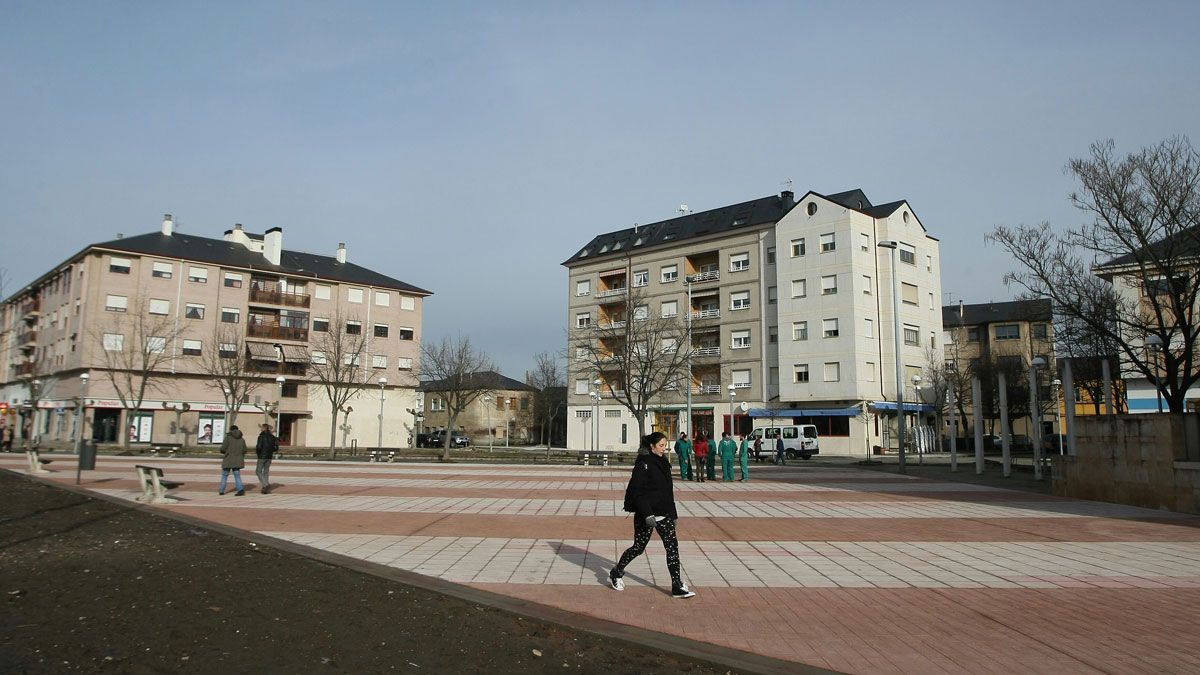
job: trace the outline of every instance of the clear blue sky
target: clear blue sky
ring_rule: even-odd
[[[237,221],[253,232],[283,226],[286,247],[328,254],[346,240],[351,260],[436,292],[425,311],[426,339],[470,333],[510,376],[521,378],[536,351],[562,349],[565,341],[567,278],[559,264],[596,233],[672,217],[680,202],[702,210],[778,192],[790,177],[797,193],[863,188],[876,203],[908,198],[930,231],[942,241],[943,290],[969,302],[1009,299],[1000,276],[1013,265],[982,239],[997,224],[1078,222],[1066,198],[1073,186],[1062,167],[1096,140],[1111,137],[1126,151],[1181,133],[1200,143],[1196,39],[1200,2],[621,3],[50,2],[6,0],[0,4],[0,217],[10,292],[92,241],[156,230],[162,213],[172,212],[188,234],[217,237]]]

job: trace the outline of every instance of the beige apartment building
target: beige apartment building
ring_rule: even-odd
[[[349,414],[338,418],[337,444],[376,446],[382,430],[383,446],[407,446],[415,430],[416,390],[423,301],[431,292],[349,262],[344,243],[330,257],[284,249],[282,227],[251,235],[238,224],[220,240],[179,233],[169,214],[158,231],[89,245],[5,300],[0,308],[0,363],[4,363],[3,422],[45,442],[66,442],[74,437],[77,405],[85,386],[84,435],[99,442],[119,442],[125,433],[132,443],[220,443],[229,410],[220,386],[200,365],[213,350],[232,356],[234,347],[217,339],[220,331],[234,330],[244,343],[256,389],[237,405],[237,424],[253,438],[256,425],[270,419],[285,446],[327,446],[333,419],[323,388],[314,383],[310,365],[325,355],[313,350],[334,322],[344,322],[348,332],[366,335],[365,369],[370,385],[346,404]],[[124,408],[107,372],[113,362],[105,352],[133,349],[134,326],[146,318],[175,328],[172,340],[148,338],[156,353],[165,353],[138,410]],[[267,414],[278,406],[278,422]]]
[[[645,312],[691,321],[692,418],[686,419],[686,391],[680,390],[653,401],[647,427],[675,436],[681,429],[712,436],[731,429],[738,433],[773,424],[815,424],[822,439],[822,453],[858,453],[881,441],[896,418],[895,324],[901,324],[904,383],[925,369],[927,349],[941,361],[940,247],[904,200],[874,206],[860,189],[829,195],[809,192],[797,201],[791,192],[596,236],[567,260],[569,343],[576,345],[600,328],[631,319],[624,315],[629,292],[644,297]],[[613,399],[613,374],[594,371],[582,354],[568,348],[568,445],[577,448],[598,447],[627,448],[636,445],[637,421]],[[899,322],[892,306],[892,278],[899,274]],[[899,262],[893,271],[891,253],[877,244],[896,241]]]
[[[487,389],[459,414],[455,422],[455,430],[466,433],[477,447],[526,443],[533,437],[533,419],[534,401],[537,391],[535,387],[493,371],[485,371],[471,375],[471,386]],[[420,390],[424,399],[424,431],[446,430],[449,420],[446,402],[438,392],[445,390],[445,385],[437,380],[421,383]]]

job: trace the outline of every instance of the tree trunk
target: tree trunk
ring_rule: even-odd
[[[338,416],[338,406],[331,406],[332,410],[331,411],[331,434],[329,446],[329,455],[330,459],[336,459],[336,436],[338,428],[337,422]]]
[[[128,449],[130,440],[129,428],[131,423],[130,416],[128,409],[122,409],[122,424],[120,433],[121,435],[121,447],[124,449]]]

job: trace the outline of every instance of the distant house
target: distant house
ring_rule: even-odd
[[[455,430],[465,432],[477,446],[492,444],[525,443],[538,434],[533,428],[533,400],[536,388],[493,371],[482,371],[468,376],[467,386],[486,390],[466,410],[459,414],[455,422]],[[429,430],[443,430],[449,424],[449,417],[445,401],[437,392],[448,390],[445,381],[426,381],[419,386],[424,395],[424,429]]]

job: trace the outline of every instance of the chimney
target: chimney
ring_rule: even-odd
[[[336,254],[336,258],[338,263],[345,264],[347,259],[345,243],[338,243],[338,249]]]
[[[233,229],[225,232],[225,240],[231,242],[239,244],[248,248],[249,238],[246,236],[241,223],[236,223]]]
[[[791,190],[785,190],[780,193],[782,208],[789,209],[795,205],[794,194]]]
[[[171,214],[164,214],[162,225],[162,234],[166,236],[172,236],[174,229],[174,222]]]
[[[275,227],[267,230],[264,236],[264,245],[263,254],[266,259],[274,265],[280,265],[282,246],[282,227]]]

